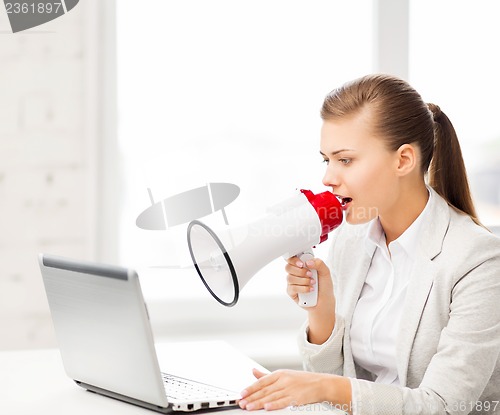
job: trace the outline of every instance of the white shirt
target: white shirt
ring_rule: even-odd
[[[429,209],[431,195],[429,191],[429,199],[423,211],[403,234],[387,246],[384,232],[378,218],[372,221],[369,227],[365,245],[367,251],[370,255],[374,252],[370,267],[352,318],[350,332],[352,352],[355,363],[373,374],[376,382],[399,385],[399,381],[396,363],[396,349],[397,337],[410,275],[415,263],[415,256],[418,243],[419,231]]]

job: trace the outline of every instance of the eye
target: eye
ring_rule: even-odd
[[[322,162],[328,165],[329,163],[329,159],[325,159],[327,158],[323,159],[323,161]]]
[[[352,159],[348,158],[341,158],[337,160],[342,164],[347,165],[351,163],[352,161]]]

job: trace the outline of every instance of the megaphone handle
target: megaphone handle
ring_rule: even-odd
[[[302,307],[312,307],[316,306],[317,302],[318,294],[318,285],[317,270],[310,270],[312,274],[312,278],[317,282],[313,286],[314,290],[308,293],[298,294],[299,299],[298,304]],[[305,252],[297,254],[297,256],[304,264],[315,257],[311,251],[305,251]]]

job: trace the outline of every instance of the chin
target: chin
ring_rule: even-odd
[[[378,217],[378,209],[373,207],[369,208],[361,207],[353,208],[355,207],[351,207],[347,209],[345,217],[346,222],[352,225],[365,224]]]

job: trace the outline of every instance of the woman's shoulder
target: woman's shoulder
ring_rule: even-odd
[[[436,192],[431,188],[433,200],[429,213],[420,238],[420,250],[434,260],[437,254],[441,260],[445,259],[455,263],[464,263],[463,259],[468,259],[464,262],[470,263],[477,262],[473,259],[475,255],[477,260],[483,260],[490,257],[500,257],[500,239],[488,230],[474,222],[470,216],[452,206]]]
[[[467,215],[450,208],[452,211],[450,215],[450,222],[443,243],[441,252],[433,261],[440,276],[437,280],[442,281],[456,293],[487,292],[491,295],[498,297],[500,293],[500,238],[485,228],[477,224]]]
[[[466,252],[472,255],[483,258],[488,257],[496,257],[500,259],[500,237],[499,237],[486,228],[475,223],[471,217],[450,207],[450,223],[444,240],[443,247],[452,252]]]

